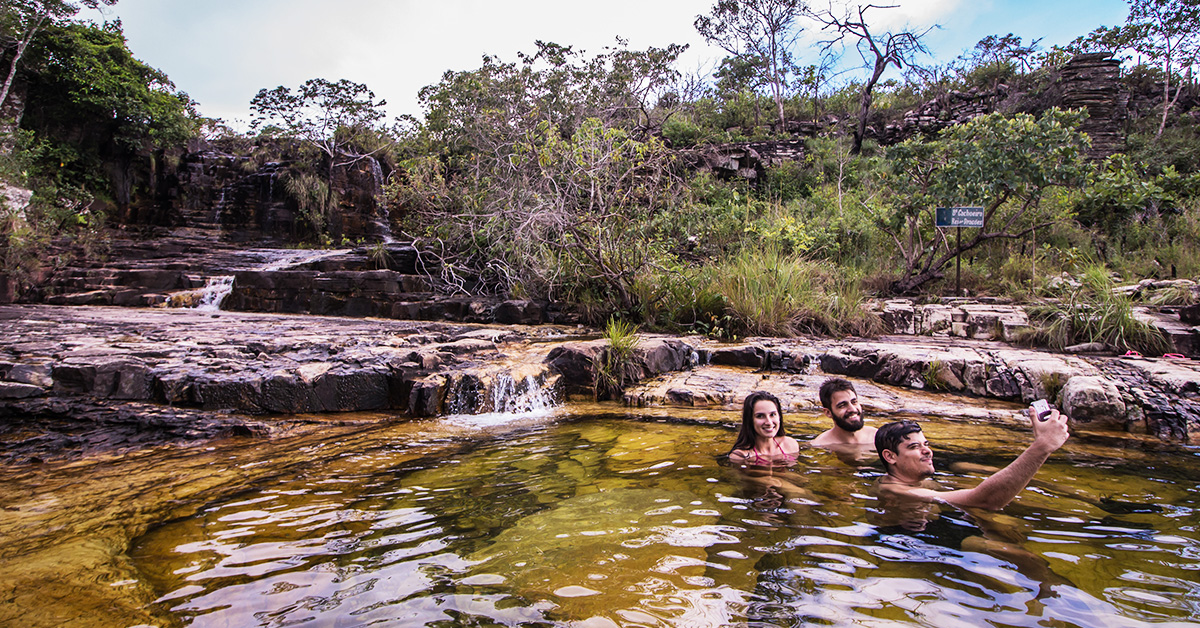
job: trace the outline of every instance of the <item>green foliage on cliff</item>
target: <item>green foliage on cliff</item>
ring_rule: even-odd
[[[44,145],[38,149],[31,172],[41,190],[47,186],[80,188],[91,194],[114,199],[119,205],[129,202],[133,184],[133,162],[144,158],[157,149],[181,144],[197,132],[200,122],[192,101],[184,93],[176,91],[166,75],[134,58],[117,22],[99,26],[92,24],[66,23],[45,27],[27,50],[24,71],[29,87],[22,127],[34,132]]]
[[[20,130],[5,142],[6,180],[34,190],[31,205],[23,211],[8,207],[2,271],[22,278],[48,263],[64,263],[64,258],[46,259],[45,251],[54,238],[67,237],[87,255],[103,248],[106,214],[94,201],[101,198],[122,207],[129,204],[145,179],[145,165],[156,150],[180,145],[196,133],[200,121],[187,94],[175,91],[167,76],[132,57],[118,23],[103,25],[49,22],[37,31],[24,53],[20,71],[28,89]]]

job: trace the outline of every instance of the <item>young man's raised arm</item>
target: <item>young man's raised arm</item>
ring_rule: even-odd
[[[1045,421],[1038,421],[1032,407],[1029,412],[1035,440],[1017,459],[973,488],[948,491],[940,491],[924,488],[892,488],[898,492],[926,501],[940,501],[959,507],[973,507],[997,510],[1008,504],[1028,483],[1052,453],[1061,447],[1068,440],[1067,418],[1054,409]]]

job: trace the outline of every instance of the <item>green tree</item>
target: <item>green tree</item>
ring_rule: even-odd
[[[461,72],[447,71],[439,83],[423,88],[418,95],[426,111],[424,130],[443,148],[455,155],[473,151],[488,153],[512,147],[517,138],[539,122],[549,122],[569,135],[590,117],[646,135],[662,124],[663,118],[654,116],[654,104],[670,99],[664,97],[678,76],[672,65],[687,46],[675,45],[632,52],[622,39],[617,46],[591,57],[572,47],[537,40],[535,54],[520,53],[518,62],[505,62],[494,56],[485,56],[479,70]]]
[[[879,226],[891,237],[904,261],[903,275],[891,287],[897,293],[910,293],[929,281],[943,277],[942,269],[959,255],[990,240],[1019,238],[1062,218],[1040,211],[1040,199],[1051,187],[1077,185],[1086,171],[1084,153],[1089,139],[1078,129],[1084,113],[1049,109],[1040,119],[1023,113],[1008,118],[999,113],[985,115],[945,130],[936,140],[910,139],[887,149],[892,171],[883,180],[883,198],[877,199],[873,209]],[[945,229],[935,228],[933,211],[937,206],[978,205],[984,206],[984,225],[967,241],[951,245]]]
[[[850,39],[863,59],[865,67],[870,68],[870,75],[863,85],[860,98],[857,124],[854,133],[853,153],[861,151],[874,90],[880,79],[890,65],[900,70],[912,65],[917,55],[930,53],[923,41],[923,37],[929,30],[918,32],[907,30],[896,32],[874,32],[866,17],[868,10],[894,7],[869,4],[857,5],[852,9],[847,4],[841,13],[836,13],[832,7],[824,11],[808,13],[822,25],[822,30],[831,30],[833,37],[823,42],[824,49],[828,51]]]
[[[760,99],[758,95],[759,90],[767,84],[765,78],[767,74],[764,61],[757,57],[740,57],[730,56],[723,59],[712,77],[717,80],[716,87],[726,104],[727,110],[729,103],[745,95],[752,96],[754,107],[753,126],[758,127],[760,119]]]
[[[79,4],[96,9],[100,4],[113,5],[118,0],[81,0],[78,4],[61,0],[0,0],[0,43],[3,47],[3,53],[0,57],[11,55],[3,85],[0,89],[0,112],[3,109],[27,48],[43,27],[74,15],[80,10]]]
[[[199,118],[188,95],[177,90],[165,74],[137,60],[128,49],[119,21],[100,26],[78,23],[54,24],[43,28],[28,50],[23,73],[29,87],[22,127],[34,132],[43,144],[33,174],[47,192],[54,186],[80,187],[102,196],[110,193],[120,208],[129,205],[137,178],[136,169],[154,150],[184,142],[198,131]]]
[[[1035,39],[1025,46],[1021,37],[1010,33],[1004,36],[989,35],[979,40],[971,50],[958,58],[965,65],[959,70],[967,80],[974,78],[987,89],[994,89],[1001,82],[1019,72],[1028,72],[1033,69],[1040,39]]]
[[[796,71],[790,53],[800,32],[798,20],[806,8],[802,0],[718,0],[707,15],[697,16],[693,26],[709,43],[715,43],[735,58],[743,59],[746,66],[762,68],[774,99],[781,130],[786,122],[783,106],[788,76]]]
[[[1163,70],[1163,112],[1156,136],[1161,136],[1170,113],[1182,93],[1184,85],[1181,80],[1177,85],[1173,96],[1171,92],[1172,77],[1200,62],[1200,4],[1193,0],[1130,0],[1130,11],[1126,26],[1133,33],[1132,47],[1152,61],[1160,64]]]
[[[820,117],[821,107],[821,89],[830,82],[838,59],[837,55],[823,54],[817,64],[810,64],[798,70],[797,77],[797,84],[799,92],[809,94],[812,103],[813,117],[814,122]]]
[[[4,271],[20,278],[48,262],[45,250],[52,238],[69,237],[86,250],[103,247],[106,213],[94,199],[112,199],[120,210],[129,211],[137,182],[143,180],[152,154],[159,149],[182,143],[197,131],[199,121],[188,95],[175,91],[167,76],[132,57],[118,23],[98,25],[66,22],[44,25],[27,48],[21,72],[29,91],[11,159],[20,164],[21,182],[35,191],[27,212],[8,213],[0,253]]]
[[[344,79],[334,82],[321,78],[306,80],[296,91],[282,85],[270,90],[261,88],[249,105],[257,115],[251,128],[274,132],[300,141],[318,150],[324,157],[325,172],[323,178],[310,172],[294,173],[285,180],[285,189],[298,205],[301,216],[318,236],[326,235],[329,214],[338,203],[338,195],[332,183],[338,169],[369,158],[394,145],[393,134],[383,125],[385,100],[376,101],[374,93],[365,85]],[[386,197],[376,197],[381,207],[386,204]]]
[[[620,309],[635,310],[641,300],[633,285],[655,257],[650,217],[668,208],[683,186],[670,168],[671,154],[649,128],[658,122],[649,106],[653,94],[669,86],[671,63],[683,47],[637,51],[615,49],[590,57],[568,47],[538,41],[538,51],[510,64],[489,55],[477,71],[445,73],[441,82],[421,90],[426,120],[403,148],[410,155],[389,187],[389,196],[405,215],[404,228],[438,254],[442,290],[483,290],[551,296],[586,294]]]
[[[279,86],[271,90],[261,89],[251,101],[251,110],[259,115],[252,123],[252,128],[258,129],[272,123],[279,123],[284,134],[301,140],[316,148],[329,158],[332,167],[353,162],[383,150],[387,145],[376,146],[364,152],[362,148],[376,142],[385,114],[381,109],[387,102],[383,100],[376,102],[374,93],[365,85],[342,79],[334,83],[320,77],[305,81],[294,93],[290,88]]]

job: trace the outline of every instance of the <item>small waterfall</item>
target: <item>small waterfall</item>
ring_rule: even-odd
[[[495,413],[544,414],[556,405],[555,397],[553,388],[546,388],[532,375],[527,376],[519,383],[507,374],[500,374],[497,378],[491,392],[491,411]]]
[[[205,287],[199,290],[199,299],[194,309],[202,311],[219,311],[222,303],[232,292],[235,276],[214,276],[207,279]]]
[[[219,311],[224,300],[232,293],[235,276],[231,275],[205,277],[205,285],[201,288],[178,292],[171,294],[165,305],[170,308],[191,309],[203,311]],[[192,278],[193,281],[199,278]]]
[[[383,189],[384,179],[380,163],[373,157],[367,157],[371,172],[372,180],[372,194],[376,202],[376,206],[379,216],[373,219],[377,237],[384,243],[393,243],[395,240],[391,231],[390,215]]]
[[[558,403],[555,380],[547,383],[545,376],[526,375],[515,379],[510,373],[497,373],[489,385],[476,376],[464,376],[456,384],[448,397],[447,412],[451,414],[446,420],[459,425],[474,427],[483,427],[506,424],[514,421],[543,418],[550,415]]]

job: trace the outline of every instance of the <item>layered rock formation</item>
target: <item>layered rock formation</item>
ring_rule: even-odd
[[[1089,113],[1082,130],[1093,139],[1089,155],[1095,159],[1102,159],[1123,149],[1130,96],[1120,82],[1120,62],[1107,53],[1093,53],[1076,56],[1058,70],[1048,88],[1035,94],[1025,94],[1003,83],[990,89],[951,90],[907,112],[898,120],[889,122],[877,117],[869,122],[865,136],[886,146],[917,136],[929,136],[947,128],[995,111],[1039,113],[1052,106],[1068,109],[1086,108]],[[832,116],[816,122],[792,122],[787,129],[796,136],[796,140],[751,142],[709,146],[683,151],[686,161],[699,169],[712,171],[724,176],[755,180],[760,178],[768,167],[782,162],[803,159],[804,139],[833,133],[847,121]]]
[[[508,327],[244,313],[82,307],[0,306],[0,423],[10,455],[30,459],[229,435],[273,434],[320,422],[308,413],[382,411],[408,417],[519,410],[537,399],[593,398],[606,341],[571,338],[571,327]],[[1200,425],[1200,366],[1195,361],[1060,356],[1012,348],[997,342],[945,338],[852,340],[761,339],[738,345],[719,344],[698,337],[643,336],[625,373],[630,381],[623,398],[628,405],[686,405],[735,409],[750,389],[776,390],[792,408],[814,408],[816,385],[829,374],[843,375],[874,384],[876,410],[884,413],[925,412],[976,419],[1012,420],[1021,407],[995,401],[1023,404],[1041,397],[1057,402],[1084,426],[1144,432],[1170,440],[1187,440]],[[897,389],[969,395],[953,400],[925,396],[916,404]],[[284,414],[284,419],[261,419],[261,415]]]
[[[369,156],[335,165],[330,176],[327,160],[314,166],[300,167],[299,148],[285,143],[273,146],[243,146],[244,140],[211,141],[195,140],[179,153],[158,159],[149,193],[130,206],[123,222],[133,225],[150,225],[189,230],[190,235],[205,235],[215,240],[285,242],[299,240],[314,235],[295,194],[289,193],[288,180],[315,173],[333,192],[338,205],[322,216],[324,232],[336,242],[344,238],[350,240],[387,241],[390,237],[389,217],[383,198],[383,186],[386,175],[380,162]],[[271,158],[256,156],[256,151],[275,151]]]
[[[1087,109],[1088,117],[1081,128],[1093,140],[1088,154],[1095,159],[1102,159],[1122,150],[1125,143],[1124,124],[1127,114],[1129,94],[1122,89],[1119,82],[1120,72],[1120,61],[1108,53],[1090,53],[1076,56],[1060,70],[1061,100],[1060,107],[1068,109]]]

